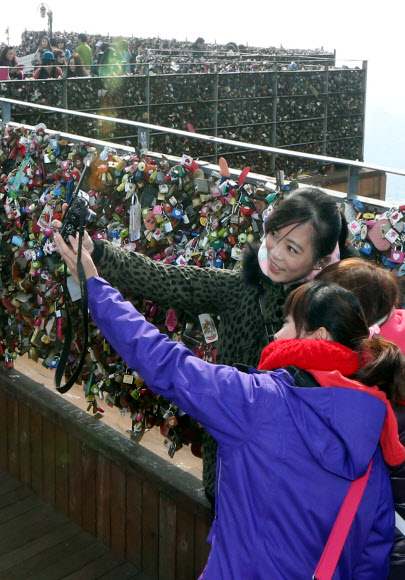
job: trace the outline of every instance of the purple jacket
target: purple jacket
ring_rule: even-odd
[[[88,283],[90,313],[105,337],[131,368],[136,369],[154,392],[162,394],[200,422],[218,440],[217,513],[211,533],[211,551],[203,580],[309,580],[313,574],[341,505],[352,480],[364,474],[372,457],[374,461],[369,480],[333,580],[365,579],[382,580],[388,577],[390,552],[394,537],[394,511],[389,475],[379,448],[379,438],[386,411],[383,403],[369,394],[341,387],[301,388],[291,386],[293,378],[283,369],[265,373],[246,374],[231,367],[209,364],[197,358],[182,344],[171,341],[150,324],[102,278],[91,278]]]

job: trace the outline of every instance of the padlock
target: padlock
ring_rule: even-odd
[[[372,251],[372,244],[369,242],[365,241],[361,244],[360,248],[360,252],[361,252],[367,255],[370,255]]]
[[[400,264],[404,263],[405,259],[405,252],[403,251],[401,246],[393,250],[391,250],[390,259],[391,262],[395,263]]]
[[[235,245],[237,246],[232,247],[231,252],[231,258],[237,261],[243,260],[242,259],[242,250],[239,245]]]
[[[389,244],[394,244],[397,240],[399,236],[399,233],[395,230],[396,229],[390,228],[387,232],[384,237],[391,243]]]
[[[174,219],[179,220],[181,220],[184,212],[183,211],[180,207],[174,207],[171,213],[171,215]]]

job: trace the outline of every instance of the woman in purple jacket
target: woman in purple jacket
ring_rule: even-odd
[[[171,341],[150,324],[104,280],[99,277],[89,254],[83,249],[82,260],[88,283],[89,306],[92,317],[106,338],[131,368],[137,369],[154,392],[162,394],[203,424],[219,443],[217,482],[216,517],[210,534],[211,550],[203,580],[295,580],[311,578],[351,482],[365,473],[373,459],[369,480],[334,575],[335,580],[363,579],[382,580],[388,577],[390,552],[394,537],[394,510],[387,464],[397,465],[405,461],[405,451],[400,442],[390,400],[404,398],[404,357],[395,345],[379,338],[368,340],[369,330],[357,299],[349,292],[338,286],[315,281],[302,286],[289,295],[285,308],[286,320],[283,328],[263,351],[260,366],[267,373],[248,369],[248,373],[223,365],[212,365],[197,358],[182,344]],[[71,272],[77,278],[77,241],[70,237],[71,247],[67,246],[59,234],[55,234],[55,241]]]

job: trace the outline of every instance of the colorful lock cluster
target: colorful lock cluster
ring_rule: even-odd
[[[0,334],[1,354],[7,367],[12,368],[15,357],[24,354],[50,368],[57,368],[66,330],[62,286],[64,279],[63,265],[53,243],[51,221],[62,217],[62,204],[69,200],[85,166],[90,166],[81,188],[88,193],[90,208],[96,216],[87,229],[94,239],[108,239],[112,244],[144,254],[161,263],[216,268],[240,268],[243,247],[260,240],[266,216],[290,190],[290,186],[267,181],[250,183],[248,166],[237,176],[231,174],[224,160],[217,169],[204,172],[192,157],[185,155],[176,161],[159,155],[152,157],[144,150],[122,155],[112,148],[98,148],[91,144],[71,143],[47,131],[43,124],[32,130],[10,126],[2,128],[0,151],[0,241],[1,284]],[[103,405],[115,406],[133,420],[129,432],[134,437],[155,425],[159,426],[171,456],[183,445],[189,444],[196,455],[201,454],[201,431],[199,425],[167,401],[151,392],[137,373],[127,367],[105,340],[97,328],[91,323],[89,348],[80,378],[85,390],[89,411],[103,413]],[[384,213],[356,202],[344,204],[349,226],[351,243],[402,276],[405,272],[403,245],[403,207]],[[146,295],[142,300],[131,297],[139,310],[173,340],[181,340],[200,357],[215,363],[215,320],[198,312],[185,312],[151,302]],[[82,349],[82,332],[79,302],[74,300],[70,306],[75,337],[65,374],[70,376]]]

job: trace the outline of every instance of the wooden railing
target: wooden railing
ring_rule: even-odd
[[[201,481],[152,453],[79,409],[67,400],[60,397],[15,370],[3,370],[0,375],[0,469],[9,473],[32,488],[39,496],[108,546],[116,553],[142,569],[148,579],[171,580],[191,580],[199,576],[208,557],[209,547],[206,541],[210,525],[209,505],[204,498]]]

